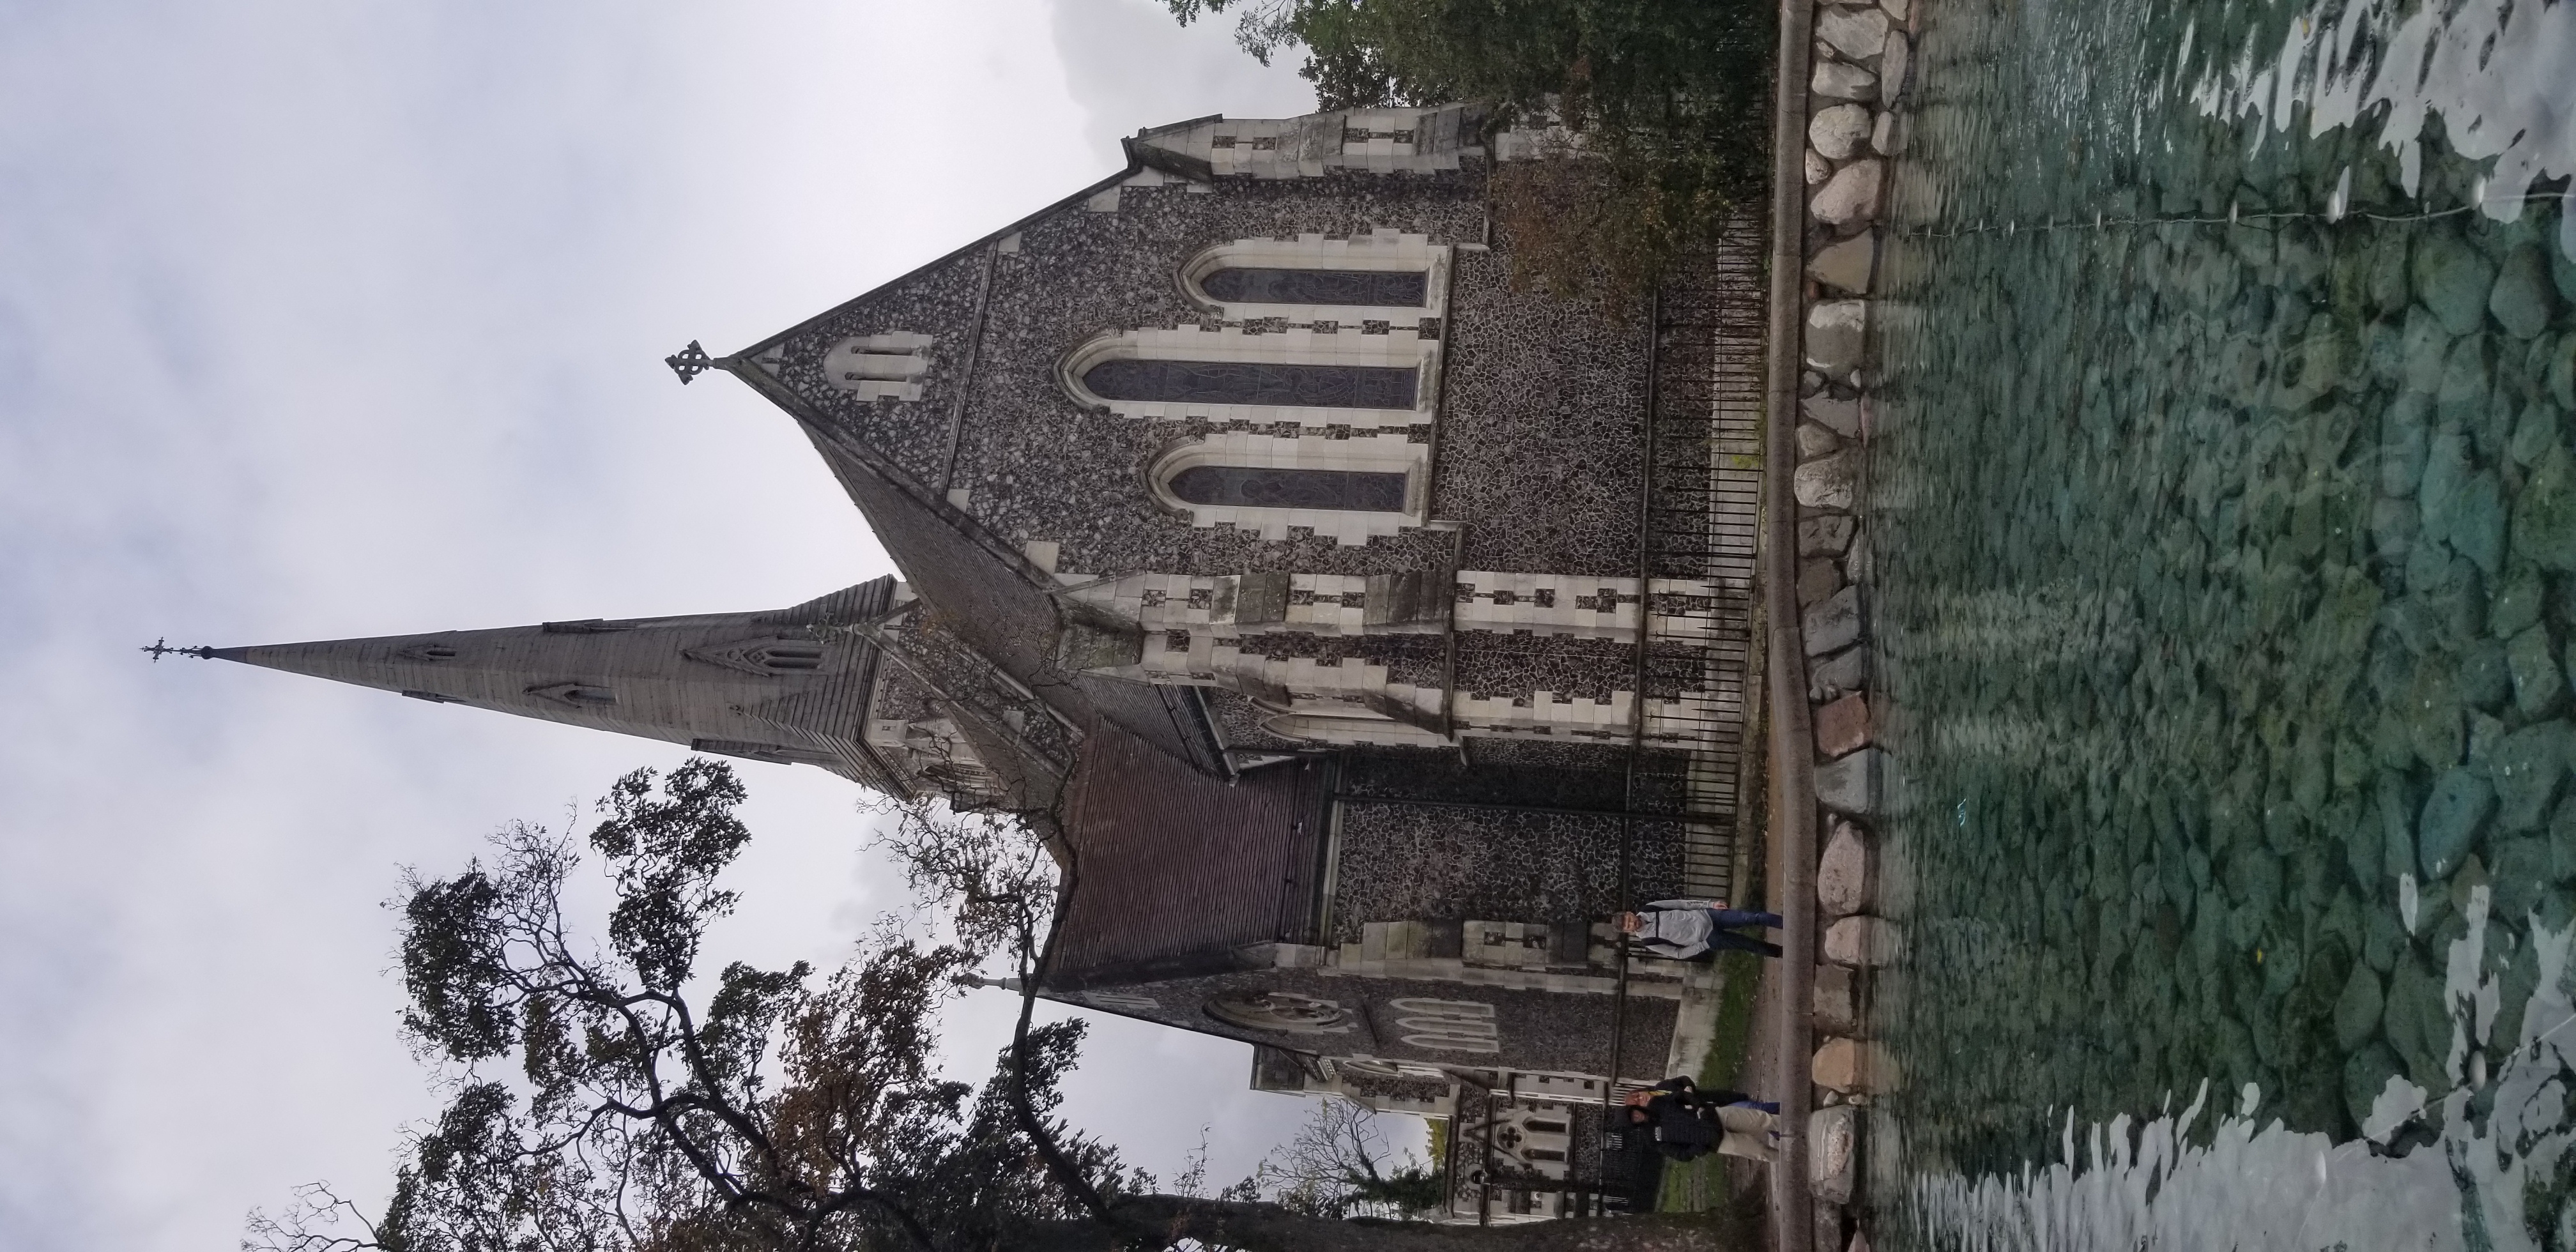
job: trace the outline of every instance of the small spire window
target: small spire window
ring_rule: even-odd
[[[919,400],[923,390],[921,380],[931,367],[928,352],[933,338],[906,331],[887,334],[846,338],[833,344],[824,354],[820,368],[826,383],[864,399]]]
[[[617,703],[614,692],[604,686],[569,682],[534,686],[526,689],[527,694],[550,700],[570,707],[586,709],[603,708]]]
[[[824,668],[827,660],[825,644],[815,640],[789,637],[775,637],[739,641],[684,650],[683,655],[690,659],[758,675],[773,676],[816,672]]]

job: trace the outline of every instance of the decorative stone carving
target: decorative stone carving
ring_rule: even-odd
[[[761,637],[685,650],[683,654],[687,659],[765,677],[822,670],[827,657],[824,645],[814,640],[783,637]]]

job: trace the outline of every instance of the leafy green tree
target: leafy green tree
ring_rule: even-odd
[[[1025,978],[1042,951],[1037,924],[1062,914],[1030,886],[1034,838],[1003,823],[923,821],[897,844],[922,886],[983,893],[965,943],[929,944],[882,932],[836,973],[729,965],[706,984],[696,968],[705,928],[737,903],[715,880],[749,836],[733,812],[744,793],[726,764],[697,758],[661,779],[642,769],[618,781],[585,839],[616,891],[602,928],[578,925],[571,891],[583,857],[574,837],[521,822],[503,830],[488,857],[447,878],[408,880],[398,949],[409,1002],[403,1026],[452,1091],[446,1111],[410,1136],[384,1215],[371,1220],[326,1186],[307,1187],[282,1217],[253,1215],[244,1247],[269,1252],[727,1252],[776,1249],[803,1252],[1086,1252],[1182,1246],[1311,1252],[1600,1246],[1577,1222],[1493,1231],[1339,1220],[1230,1192],[1216,1197],[1168,1193],[1060,1117],[1061,1084],[1077,1063],[1082,1022],[1031,1025],[1027,992],[1014,1038],[980,1088],[938,1075],[937,1010],[989,950],[1008,947]],[[1648,1250],[1714,1247],[1705,1228],[1635,1218],[1620,1245]]]
[[[1301,75],[1313,82],[1326,109],[1480,101],[1499,106],[1497,121],[1562,126],[1566,140],[1553,155],[1496,171],[1497,224],[1516,233],[1517,277],[1563,295],[1587,294],[1624,313],[1690,253],[1713,242],[1744,209],[1760,207],[1769,182],[1769,89],[1774,7],[1759,0],[1165,0],[1180,22],[1231,12],[1240,46],[1264,62],[1286,49],[1303,48]]]

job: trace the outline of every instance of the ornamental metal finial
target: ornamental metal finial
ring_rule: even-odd
[[[698,341],[693,340],[681,352],[665,358],[665,362],[677,375],[684,385],[691,382],[697,374],[721,367],[721,363],[706,352]]]
[[[164,656],[172,654],[195,656],[200,659],[212,659],[215,651],[211,646],[187,647],[174,647],[167,645],[166,638],[157,639],[155,644],[138,649],[149,653],[155,663]]]

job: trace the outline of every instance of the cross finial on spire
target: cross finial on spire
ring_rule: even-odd
[[[187,647],[174,647],[166,645],[166,637],[156,640],[155,644],[138,649],[149,653],[155,663],[165,655],[175,654],[194,656],[200,659],[212,659],[215,651],[211,646]]]
[[[665,363],[672,368],[684,385],[690,382],[700,373],[713,369],[724,368],[728,359],[713,358],[706,352],[698,341],[693,340],[681,352],[665,358]]]

